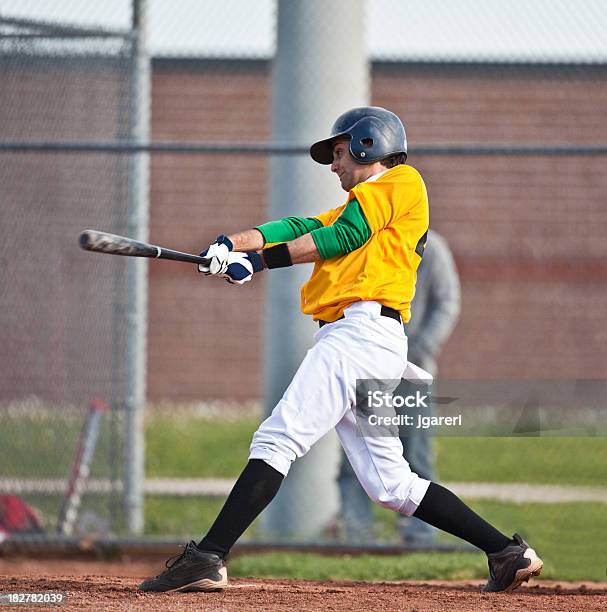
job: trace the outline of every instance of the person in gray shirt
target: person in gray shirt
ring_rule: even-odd
[[[429,229],[425,251],[417,272],[416,292],[411,306],[412,312],[411,320],[406,326],[408,341],[408,361],[417,365],[436,377],[437,371],[437,359],[444,344],[454,328],[460,312],[460,283],[452,254],[445,239],[434,231]],[[360,485],[346,457],[343,453],[338,481],[344,530],[348,542],[362,544],[373,542],[373,526],[372,503]],[[431,436],[426,431],[413,428],[401,428],[400,433],[405,458],[409,463],[413,472],[430,481],[436,480]],[[403,542],[409,546],[429,547],[434,543],[436,530],[428,524],[414,517],[399,516],[399,531]],[[407,393],[407,382],[403,381],[398,390],[401,394]]]

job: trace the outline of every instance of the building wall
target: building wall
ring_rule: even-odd
[[[116,232],[125,225],[128,175],[127,157],[119,155],[46,152],[0,152],[0,401],[36,397],[53,402],[86,403],[96,396],[107,399],[123,396],[124,364],[124,274],[126,259],[93,256],[78,249],[78,235],[84,228],[101,228]],[[0,56],[0,141],[50,142],[116,141],[126,136],[128,111],[128,63],[119,59]]]
[[[150,268],[150,281],[148,362],[149,366],[148,390],[151,400],[167,398],[178,401],[221,398],[240,400],[258,399],[262,391],[262,346],[265,288],[264,275],[243,287],[234,287],[216,279],[204,277],[188,266],[168,266],[156,261]],[[198,253],[221,233],[229,233],[252,227],[266,220],[269,162],[266,156],[238,155],[178,155],[152,156],[150,237],[157,243]],[[269,65],[264,62],[172,62],[155,64],[153,80],[152,137],[157,142],[258,142],[269,139]]]
[[[373,103],[395,110],[406,123],[411,151],[409,162],[420,170],[430,190],[431,224],[451,243],[462,280],[462,316],[439,361],[443,377],[602,377],[606,376],[604,311],[607,277],[603,231],[607,222],[607,175],[602,171],[605,157],[416,156],[415,145],[444,143],[547,144],[607,142],[607,71],[603,68],[375,64],[372,83]],[[211,279],[192,280],[185,271],[176,278],[155,268],[151,276],[150,397],[247,396],[261,394],[261,352],[264,278],[244,288],[217,288]],[[236,231],[266,219],[267,167],[265,160],[243,156],[165,160],[157,155],[152,176],[152,235],[196,250],[220,232]],[[155,69],[153,117],[154,135],[157,140],[264,140],[268,135],[269,71],[260,63],[241,73],[228,66],[183,65],[179,69]],[[191,328],[187,344],[165,327],[166,307],[173,300],[186,304],[186,318],[176,323]],[[206,359],[211,347],[229,342],[232,357],[245,350],[246,368],[239,359],[227,365],[219,358],[215,366]],[[206,373],[178,368],[183,357],[205,361]],[[203,310],[214,308],[213,322],[204,321]]]
[[[605,318],[603,304],[607,295],[606,250],[601,228],[607,223],[605,157],[412,156],[408,159],[424,175],[429,191],[432,226],[450,240],[462,279],[462,316],[440,360],[441,374],[447,377],[593,378],[607,375]],[[373,97],[375,103],[388,106],[405,119],[413,150],[416,143],[583,144],[607,142],[607,88],[605,68],[508,66],[414,67],[384,65],[374,70]]]
[[[607,225],[605,156],[443,156],[415,154],[416,146],[443,143],[526,144],[607,143],[607,67],[432,65],[376,63],[372,72],[373,103],[391,108],[405,120],[410,146],[409,162],[420,170],[429,190],[432,226],[449,239],[462,280],[462,316],[439,361],[444,377],[497,377],[587,378],[607,376],[605,310],[607,275],[605,240]],[[122,327],[110,325],[124,313],[123,259],[94,257],[75,248],[76,233],[86,227],[122,228],[127,190],[126,157],[106,155],[2,154],[1,191],[3,309],[0,348],[3,375],[2,400],[30,394],[77,401],[119,392],[122,366],[109,355],[123,341]],[[189,265],[150,262],[148,393],[150,400],[257,399],[262,393],[262,348],[266,272],[242,288],[199,276]],[[152,154],[150,240],[176,249],[197,252],[222,232],[231,233],[267,220],[269,159],[265,156],[237,154]],[[0,88],[0,126],[6,140],[114,140],[127,134],[128,89],[125,85],[127,65],[52,61],[19,66],[0,64],[6,88]],[[259,61],[155,61],[153,70],[152,133],[154,142],[260,142],[269,139],[270,65]],[[20,249],[30,256],[13,257]]]

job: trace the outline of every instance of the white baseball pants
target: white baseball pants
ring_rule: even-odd
[[[252,439],[249,459],[261,459],[286,476],[293,461],[307,452],[310,447],[334,427],[346,454],[362,486],[372,500],[383,506],[405,515],[411,515],[420,503],[430,483],[412,472],[403,455],[402,445],[398,437],[361,437],[355,418],[356,382],[360,379],[400,379],[407,365],[407,339],[402,326],[398,321],[380,314],[381,305],[377,302],[356,302],[344,311],[345,318],[322,327],[315,335],[316,343],[308,352],[292,381],[272,413],[260,426]]]

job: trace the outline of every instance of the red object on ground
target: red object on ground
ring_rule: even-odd
[[[7,536],[11,534],[22,533],[38,533],[42,531],[42,528],[40,520],[34,509],[18,496],[11,494],[2,494],[0,497],[0,534]]]

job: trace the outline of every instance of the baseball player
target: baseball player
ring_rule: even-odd
[[[399,380],[406,367],[407,341],[403,325],[409,320],[418,266],[423,255],[429,220],[426,186],[417,170],[405,164],[407,149],[405,130],[398,116],[380,107],[360,107],[345,112],[335,122],[329,137],[310,146],[312,160],[330,166],[348,195],[344,204],[311,218],[289,217],[229,236],[221,235],[203,253],[211,262],[198,268],[204,274],[218,276],[233,284],[244,284],[262,270],[315,262],[312,275],[301,291],[301,309],[320,324],[315,340],[281,400],[253,436],[248,462],[212,526],[201,542],[191,541],[180,555],[168,561],[166,570],[138,586],[143,591],[205,591],[221,589],[227,584],[226,560],[231,547],[275,496],[294,459],[302,456],[330,429],[334,427],[358,480],[372,500],[401,514],[412,516],[469,542],[487,553],[490,575],[484,591],[510,591],[541,571],[542,561],[517,533],[510,539],[481,518],[450,491],[413,473],[404,458],[399,437],[361,436],[354,413],[357,380]]]

